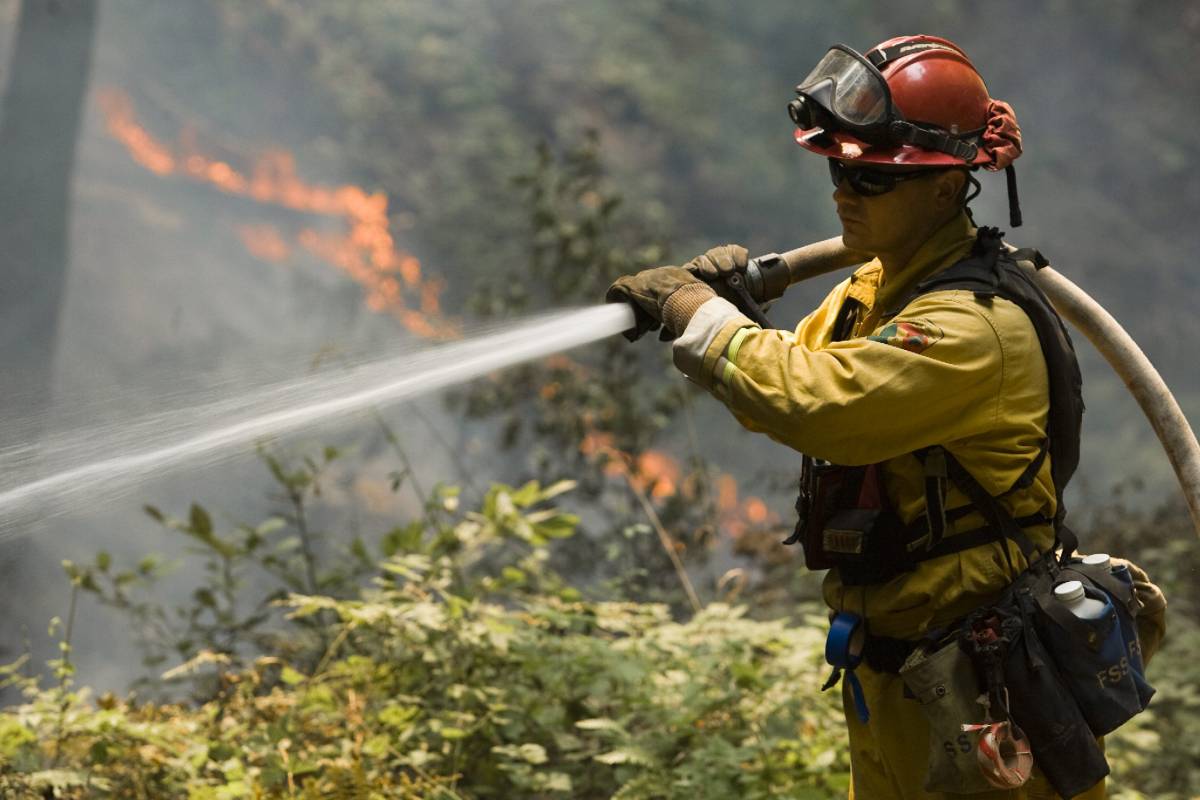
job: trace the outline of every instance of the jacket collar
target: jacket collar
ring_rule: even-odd
[[[881,262],[876,258],[860,267],[852,276],[847,295],[871,310],[880,305],[886,309],[885,316],[893,316],[901,310],[890,306],[902,301],[919,282],[956,263],[969,254],[976,238],[976,229],[965,212],[956,216],[932,234],[918,249],[897,279],[886,282]]]

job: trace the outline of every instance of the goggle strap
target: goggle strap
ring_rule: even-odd
[[[908,43],[898,44],[888,48],[872,50],[865,56],[873,66],[881,70],[885,64],[900,57],[917,52],[932,50],[942,50],[959,53],[960,51],[940,43],[932,42]]]
[[[946,133],[923,128],[905,121],[897,121],[892,123],[890,131],[898,142],[912,145],[922,149],[946,153],[960,159],[969,164],[976,158],[978,151],[977,145]]]

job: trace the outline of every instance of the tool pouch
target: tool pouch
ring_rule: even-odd
[[[1036,618],[1038,631],[1093,733],[1098,736],[1109,734],[1145,708],[1153,690],[1136,671],[1122,629],[1133,631],[1134,622],[1124,604],[1087,580],[1084,589],[1088,597],[1105,602],[1106,610],[1102,618],[1085,620],[1076,616],[1061,602],[1048,593],[1039,593],[1035,598],[1038,611]],[[1073,578],[1074,570],[1064,569],[1059,578]],[[1127,616],[1125,627],[1121,623],[1120,616]],[[1136,653],[1136,635],[1132,647]]]
[[[1070,798],[1082,793],[1105,777],[1110,771],[1104,755],[1084,716],[1046,649],[1034,623],[1038,611],[1033,596],[1035,590],[1050,592],[1051,580],[1043,569],[1032,569],[1020,576],[997,606],[980,609],[968,617],[964,627],[964,638],[969,638],[969,630],[982,618],[995,617],[995,624],[1003,633],[1002,677],[1011,717],[1028,737],[1036,764],[1061,797]],[[982,672],[986,667],[976,664]]]
[[[929,725],[928,769],[925,790],[932,793],[973,794],[994,791],[980,769],[976,753],[980,733],[962,731],[963,723],[975,723],[984,718],[985,710],[979,700],[984,691],[970,657],[954,640],[941,646],[917,647],[900,669],[900,674],[907,688],[921,704],[921,711]]]

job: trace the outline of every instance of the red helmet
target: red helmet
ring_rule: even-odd
[[[804,148],[827,157],[871,163],[923,166],[1003,166],[990,148],[979,143],[996,110],[985,84],[964,52],[948,40],[934,36],[918,35],[892,38],[876,46],[863,56],[840,44],[831,49],[797,91],[801,98],[788,107],[797,126],[794,139]]]

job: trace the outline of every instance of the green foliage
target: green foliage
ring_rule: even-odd
[[[745,606],[716,603],[679,622],[666,604],[592,599],[553,570],[554,551],[575,547],[579,518],[552,506],[574,482],[491,486],[475,509],[465,507],[455,486],[434,488],[420,519],[384,534],[365,583],[327,583],[331,592],[288,591],[282,582],[304,582],[304,559],[272,574],[283,591],[272,592],[273,635],[241,639],[238,647],[220,647],[242,635],[240,616],[217,613],[237,606],[245,585],[234,579],[231,599],[193,595],[191,609],[209,644],[162,674],[163,681],[193,678],[192,704],[151,703],[76,689],[70,644],[76,598],[124,589],[161,566],[154,558],[122,572],[104,552],[87,567],[66,563],[72,602],[65,620],[51,623],[62,644],[49,687],[27,674],[24,660],[0,669],[0,682],[21,689],[26,701],[0,713],[0,797],[267,797],[494,798],[521,797],[710,798],[844,798],[849,772],[837,694],[820,692],[825,614],[814,604],[803,604],[792,620],[753,620]],[[1173,600],[1168,639],[1149,669],[1159,692],[1150,710],[1107,739],[1114,800],[1184,800],[1197,777],[1195,746],[1200,700],[1191,672],[1200,652],[1199,601],[1192,578],[1200,566],[1183,506],[1165,508],[1149,522],[1117,502],[1090,520],[1089,549],[1119,552],[1133,530],[1142,546],[1139,558]],[[148,514],[198,545],[193,554],[220,572],[228,559],[238,572],[251,564],[244,538],[223,532],[210,513],[193,505],[183,520],[152,509]],[[318,461],[271,459],[265,461],[284,491],[307,497]],[[323,560],[338,556],[318,546],[314,574],[330,574]]]
[[[218,694],[195,706],[141,704],[107,695],[94,701],[87,691],[46,690],[10,667],[7,680],[23,687],[27,702],[0,714],[0,793],[7,797],[187,797],[192,798],[301,797],[487,798],[528,797],[716,798],[833,797],[845,791],[846,767],[835,699],[819,692],[823,616],[814,614],[803,627],[747,620],[744,609],[715,603],[685,623],[674,622],[665,605],[584,600],[548,567],[550,546],[574,534],[577,518],[546,505],[572,484],[492,486],[478,511],[455,508],[453,491],[440,490],[438,525],[414,533],[379,565],[374,581],[351,597],[294,593],[281,600],[289,635],[322,618],[327,645],[318,662],[308,668],[266,651],[237,670],[226,662]],[[190,537],[207,529],[194,511],[187,524]],[[223,661],[229,654],[207,650],[194,660]]]
[[[502,427],[500,446],[507,451],[530,451],[529,464],[539,476],[586,473],[589,477],[588,494],[600,493],[598,475],[579,446],[590,433],[612,436],[615,449],[632,454],[643,452],[677,412],[677,392],[664,384],[656,370],[647,369],[649,353],[616,337],[580,352],[507,370],[503,381],[481,381],[453,399],[452,406],[471,416],[499,416]],[[665,258],[665,243],[635,223],[636,213],[624,220],[616,216],[622,200],[605,181],[595,138],[587,138],[580,146],[559,155],[540,145],[535,169],[514,179],[523,194],[530,221],[529,258],[506,267],[500,265],[479,283],[470,300],[473,311],[484,317],[510,318],[531,311],[594,303],[616,277],[660,262]],[[662,367],[662,354],[655,354]]]
[[[690,412],[692,388],[678,380],[664,382],[665,353],[631,346],[617,337],[571,354],[508,369],[501,380],[482,380],[451,396],[450,407],[467,416],[493,419],[500,425],[499,449],[518,456],[537,480],[565,474],[575,475],[590,506],[606,524],[586,537],[597,544],[594,556],[577,560],[571,571],[575,580],[604,581],[617,596],[665,601],[682,606],[684,598],[661,542],[653,535],[631,487],[651,488],[658,475],[644,468],[643,455],[672,435]],[[478,285],[470,301],[479,316],[509,318],[527,311],[592,303],[618,275],[663,262],[666,257],[666,241],[649,226],[641,209],[627,209],[606,176],[596,135],[587,134],[578,146],[558,154],[545,144],[538,147],[535,167],[513,181],[524,195],[530,230],[528,261],[498,267]],[[692,436],[689,462],[670,478],[675,485],[656,513],[689,565],[703,564],[714,539],[714,497],[707,467]]]
[[[64,569],[75,587],[126,616],[131,622],[147,668],[159,670],[172,659],[190,664],[190,668],[170,673],[172,678],[187,678],[197,698],[217,694],[225,673],[244,667],[255,653],[270,650],[305,663],[319,656],[324,644],[323,620],[311,620],[281,634],[274,603],[291,592],[325,592],[339,597],[354,592],[363,577],[374,570],[374,557],[358,539],[341,549],[308,523],[308,506],[319,496],[322,471],[341,454],[327,446],[316,456],[302,456],[290,462],[260,447],[260,455],[278,489],[279,510],[257,525],[235,524],[223,531],[204,507],[193,503],[184,517],[175,517],[148,505],[144,512],[168,531],[182,535],[188,543],[187,553],[200,562],[201,582],[192,589],[187,601],[169,609],[155,598],[153,589],[179,566],[151,553],[129,567],[117,567],[108,553],[100,552],[89,566],[64,562]],[[158,681],[144,679],[138,683],[145,690],[154,689]]]

